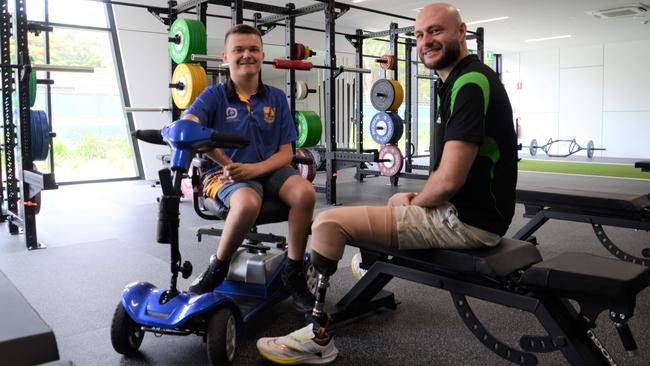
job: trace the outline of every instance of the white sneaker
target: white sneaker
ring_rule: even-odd
[[[337,357],[338,351],[331,337],[328,343],[323,346],[314,341],[313,325],[310,324],[305,327],[295,331],[286,336],[280,337],[270,337],[260,338],[257,342],[257,348],[260,354],[265,358],[273,362],[280,364],[323,364],[331,362]]]
[[[357,280],[360,280],[367,272],[368,271],[360,267],[361,260],[362,258],[360,253],[356,253],[352,258],[351,263],[351,269],[354,276]]]

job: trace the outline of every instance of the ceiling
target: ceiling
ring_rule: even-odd
[[[496,52],[516,52],[535,49],[574,47],[650,39],[650,11],[643,15],[603,19],[596,18],[586,12],[641,4],[637,1],[613,0],[481,0],[456,0],[452,3],[459,8],[464,21],[469,22],[506,16],[510,18],[504,20],[467,26],[470,30],[482,25],[485,29],[485,49]],[[356,28],[375,31],[388,29],[390,22],[396,22],[401,27],[413,25],[413,21],[364,11],[356,9],[352,9],[337,20],[336,31],[353,33]],[[424,0],[368,0],[354,4],[349,0],[341,0],[337,2],[377,10],[410,18],[415,18],[417,9],[433,1]],[[297,24],[322,29],[324,20],[321,12],[298,18]],[[282,6],[291,1],[298,8],[318,3],[314,0],[249,0],[253,2]],[[120,0],[126,2],[166,7],[167,0]],[[536,42],[526,42],[524,40],[571,34],[570,38]],[[209,13],[229,15],[229,8],[222,6],[210,6]],[[245,18],[252,18],[252,12],[244,12]],[[645,2],[650,6],[650,0],[640,0]],[[190,0],[178,0],[181,4]]]
[[[482,25],[485,30],[485,45],[487,50],[498,52],[515,52],[533,49],[572,47],[650,39],[650,10],[644,16],[629,16],[616,18],[600,19],[586,13],[590,11],[609,9],[622,6],[639,5],[639,2],[620,0],[482,0],[456,0],[452,3],[458,7],[465,22],[508,16],[509,19],[467,26],[470,30]],[[372,30],[386,30],[392,20],[402,26],[412,26],[412,21],[352,9],[337,20],[336,26],[339,31],[346,29],[352,31],[357,28]],[[413,18],[417,15],[416,9],[432,2],[419,0],[368,0],[354,5]],[[571,34],[571,38],[534,42],[524,42],[524,40]],[[315,16],[305,17],[304,21],[322,25],[321,14]],[[298,7],[314,4],[309,0],[294,0]],[[350,0],[340,1],[349,4]],[[298,24],[304,23],[299,20]]]

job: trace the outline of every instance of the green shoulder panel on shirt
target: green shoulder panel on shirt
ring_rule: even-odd
[[[481,88],[483,96],[484,102],[484,115],[486,114],[490,97],[490,93],[489,82],[486,76],[478,72],[469,72],[459,77],[454,83],[452,87],[451,101],[450,116],[453,115],[454,111],[455,100],[457,95],[464,86],[468,84],[475,84]]]

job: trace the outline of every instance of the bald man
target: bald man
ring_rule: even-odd
[[[440,102],[438,113],[442,131],[439,141],[442,147],[436,170],[432,172],[420,192],[399,193],[389,199],[387,206],[374,207],[364,206],[336,208],[321,213],[312,225],[312,260],[316,269],[325,279],[318,284],[325,286],[336,269],[347,243],[361,241],[405,250],[435,248],[469,249],[496,246],[507,229],[514,213],[517,172],[517,149],[510,102],[497,74],[469,53],[466,43],[466,26],[456,8],[450,4],[437,3],[424,7],[416,17],[415,32],[420,59],[427,68],[435,70],[439,77],[436,87]],[[267,359],[282,364],[305,363],[319,364],[331,362],[339,354],[332,338],[328,335],[323,307],[324,297],[320,289],[312,315],[318,324],[311,324],[284,337],[259,339],[257,345],[259,352]]]

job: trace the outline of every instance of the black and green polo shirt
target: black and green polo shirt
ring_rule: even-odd
[[[460,220],[470,225],[501,235],[505,234],[514,214],[517,173],[517,151],[511,104],[504,88],[496,73],[482,62],[474,55],[469,55],[460,61],[454,68],[445,82],[438,85],[439,111],[442,134],[439,141],[461,140],[475,143],[480,147],[478,155],[472,166],[465,184],[449,201],[455,205],[458,210]]]

